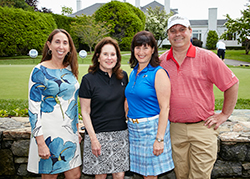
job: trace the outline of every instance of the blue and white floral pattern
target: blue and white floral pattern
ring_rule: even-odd
[[[46,174],[54,174],[63,172],[81,165],[81,159],[79,142],[77,129],[78,117],[78,107],[77,102],[79,83],[71,71],[70,65],[64,69],[50,69],[38,64],[31,73],[29,84],[29,118],[31,126],[31,138],[29,154],[28,171],[35,173]],[[51,155],[49,159],[45,160],[40,158],[38,154],[38,146],[34,137],[43,135],[45,142],[50,149]]]
[[[48,147],[50,148],[51,156],[49,159],[45,160],[46,159],[41,159],[39,163],[39,173],[41,173],[45,172],[50,174],[59,173],[70,169],[69,161],[73,160],[72,159],[76,160],[79,156],[80,157],[79,155],[74,158],[75,153],[76,149],[76,144],[69,141],[65,143],[64,142],[62,138],[55,138],[52,142],[50,137],[45,140]]]

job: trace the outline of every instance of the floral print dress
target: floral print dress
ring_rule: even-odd
[[[28,165],[27,170],[33,173],[46,174],[54,174],[64,172],[81,165],[81,159],[79,141],[77,129],[78,117],[78,109],[77,100],[79,84],[72,72],[70,66],[63,69],[50,69],[38,64],[31,72],[29,83],[29,118],[31,126],[31,134],[29,154]],[[34,137],[43,135],[45,142],[49,148],[51,155],[49,159],[43,159],[38,156],[38,146]]]

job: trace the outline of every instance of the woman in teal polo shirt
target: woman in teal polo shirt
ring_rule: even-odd
[[[171,90],[170,81],[167,73],[163,68],[159,66],[160,62],[158,57],[158,53],[156,41],[152,33],[145,31],[140,31],[133,38],[131,48],[131,52],[130,65],[133,69],[130,75],[130,80],[125,90],[125,95],[127,99],[128,107],[128,111],[127,115],[128,119],[129,139],[130,147],[130,171],[140,174],[147,178],[157,178],[157,175],[164,173],[173,169],[174,167],[172,156],[168,117],[169,111],[170,92]]]

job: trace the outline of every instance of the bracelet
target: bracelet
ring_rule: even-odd
[[[164,142],[164,139],[161,139],[156,137],[156,140],[159,142]]]

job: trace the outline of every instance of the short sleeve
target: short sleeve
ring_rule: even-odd
[[[79,91],[79,97],[82,98],[88,98],[88,99],[92,97],[92,93],[90,81],[87,76],[86,74],[85,76],[83,76],[80,86]]]
[[[128,76],[126,72],[124,70],[123,72],[124,76],[122,80],[125,84],[126,87],[128,83]]]
[[[219,59],[217,55],[213,53],[210,53],[209,56],[210,57],[208,61],[207,62],[207,67],[208,77],[211,81],[214,84],[223,92],[230,88],[232,86],[239,81],[238,79],[232,71],[225,65],[223,61]]]

